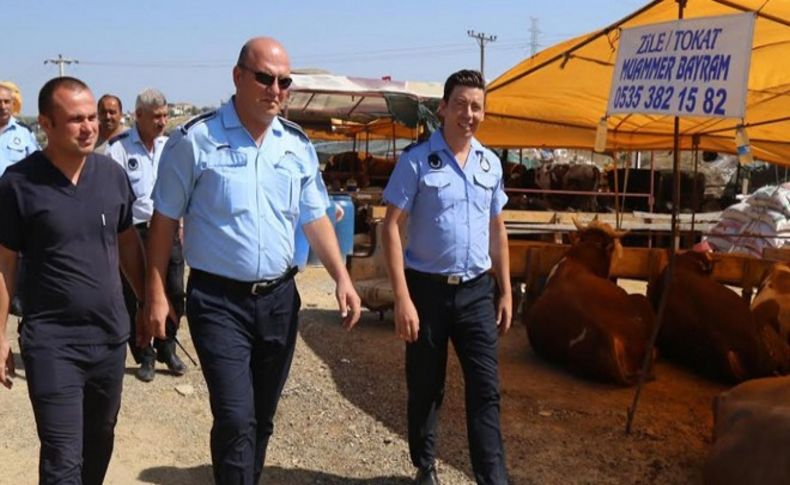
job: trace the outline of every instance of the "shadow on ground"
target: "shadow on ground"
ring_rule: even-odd
[[[365,312],[354,330],[347,333],[338,326],[325,323],[336,320],[336,311],[312,309],[303,309],[300,313],[300,332],[304,341],[328,367],[340,393],[362,411],[378,420],[405,440],[407,439],[406,407],[406,389],[404,363],[404,343],[394,335],[391,312],[385,313],[383,321],[377,312]],[[445,393],[439,427],[439,451],[438,458],[465,474],[473,481],[468,453],[462,376],[454,352],[450,352]],[[379,483],[401,483],[397,482],[374,482]]]
[[[411,479],[404,477],[384,476],[365,479],[349,478],[313,470],[297,469],[289,469],[278,467],[265,467],[261,483],[275,485],[397,485],[403,485],[411,483]],[[181,468],[165,466],[150,468],[142,471],[137,479],[143,482],[159,485],[208,485],[213,483],[212,471],[208,464],[195,467],[187,468]]]

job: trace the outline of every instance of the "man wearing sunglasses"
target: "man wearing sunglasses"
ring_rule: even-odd
[[[360,301],[342,261],[333,228],[325,214],[329,203],[313,146],[298,126],[278,116],[291,86],[289,57],[281,44],[272,38],[253,38],[243,46],[233,73],[235,96],[216,111],[196,117],[171,136],[162,155],[153,197],[155,212],[150,226],[148,244],[149,264],[146,305],[150,332],[164,338],[168,306],[164,290],[169,249],[180,218],[184,217],[184,254],[191,269],[187,291],[187,318],[208,387],[214,421],[210,437],[214,477],[217,484],[258,484],[262,471],[276,407],[291,364],[297,332],[297,315],[301,302],[294,284],[294,234],[299,225],[337,285],[336,295],[345,327],[350,329],[360,317]]]

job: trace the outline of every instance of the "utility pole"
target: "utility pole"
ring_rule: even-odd
[[[73,59],[64,58],[62,54],[58,54],[58,59],[46,59],[43,64],[58,64],[59,72],[59,76],[62,77],[65,75],[64,65],[72,64],[72,63],[76,64],[80,61]]]
[[[484,33],[476,33],[472,30],[468,30],[467,35],[472,38],[476,39],[480,47],[480,71],[485,80],[484,70],[485,56],[485,47],[486,43],[491,42],[495,42],[497,38],[496,34],[488,36]]]
[[[530,34],[530,46],[531,56],[534,56],[537,52],[539,46],[538,37],[541,32],[538,27],[538,18],[534,17],[530,17],[531,23],[529,30]]]

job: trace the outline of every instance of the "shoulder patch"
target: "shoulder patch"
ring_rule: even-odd
[[[406,153],[408,152],[417,146],[427,142],[427,140],[423,141],[420,141],[412,143],[406,146],[402,151],[402,153]]]
[[[128,137],[130,133],[129,130],[127,130],[107,140],[107,144],[108,146],[113,144],[118,141]]]
[[[285,128],[299,136],[305,141],[309,143],[311,141],[307,135],[298,124],[283,117],[278,116],[279,120]]]
[[[212,110],[201,114],[194,117],[189,120],[179,128],[182,133],[186,134],[192,127],[209,119],[216,115],[217,110]]]

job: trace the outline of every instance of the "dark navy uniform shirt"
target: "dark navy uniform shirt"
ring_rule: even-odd
[[[125,172],[117,163],[105,156],[91,153],[87,158],[77,184],[73,184],[46,157],[42,151],[36,153],[9,167],[0,179],[0,244],[13,251],[21,252],[25,260],[25,303],[21,339],[24,347],[51,347],[67,344],[112,344],[126,341],[129,334],[129,322],[122,295],[119,271],[118,234],[132,225],[132,206],[135,199]]]

